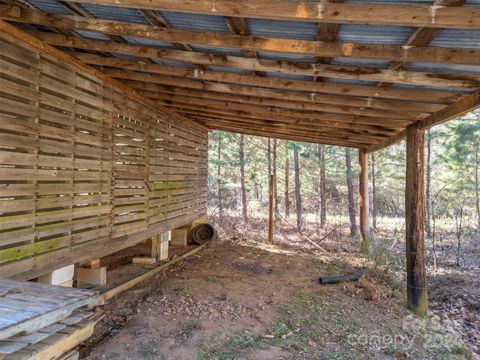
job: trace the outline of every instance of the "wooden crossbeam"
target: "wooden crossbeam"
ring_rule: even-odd
[[[238,110],[247,109],[250,111],[254,110],[273,112],[282,112],[291,116],[311,118],[315,120],[317,116],[327,115],[332,117],[338,114],[355,115],[383,119],[387,121],[390,119],[398,120],[398,119],[414,121],[417,116],[417,113],[400,113],[389,110],[366,109],[342,107],[323,105],[313,108],[309,108],[306,103],[304,108],[296,109],[291,109],[282,105],[282,101],[276,100],[258,102],[251,99],[242,102],[240,97],[235,101],[228,100],[226,101],[218,99],[210,99],[205,97],[199,98],[195,97],[161,93],[147,94],[144,93],[143,95],[160,100],[176,102],[175,101],[198,105],[216,106],[227,109],[230,108]]]
[[[407,40],[404,46],[426,47],[432,42],[437,35],[442,29],[440,28],[425,27],[421,27],[414,30]],[[433,3],[434,6],[461,6],[464,4],[464,0],[434,0]],[[393,70],[405,69],[409,67],[409,63],[394,61],[388,65],[388,69]],[[381,82],[376,86],[390,86],[390,83]]]
[[[188,30],[160,28],[147,25],[97,19],[90,19],[82,17],[52,14],[43,14],[37,11],[22,9],[6,5],[0,5],[0,19],[55,27],[67,29],[77,29],[95,31],[109,34],[135,36],[173,42],[260,51],[267,51],[309,55],[320,57],[333,57],[337,56],[348,57],[382,59],[407,62],[416,61],[480,65],[480,49],[429,47],[404,47],[395,45],[377,44],[338,43],[291,39],[268,38],[264,37],[246,36]],[[463,8],[448,8],[455,10]]]
[[[333,145],[351,147],[359,147],[366,142],[352,140],[347,136],[342,136],[337,139],[332,140],[331,136],[322,136],[309,132],[298,133],[287,128],[282,128],[272,127],[271,125],[265,126],[261,126],[253,124],[246,126],[240,123],[224,123],[216,119],[210,122],[205,118],[200,118],[190,117],[208,128],[226,131],[241,133],[249,135],[283,139],[306,142],[319,143]]]
[[[480,92],[475,92],[475,93],[464,96],[461,100],[446,107],[430,115],[430,116],[419,123],[420,128],[424,130],[466,113],[480,107]],[[406,130],[403,130],[385,141],[367,149],[368,152],[379,151],[404,139],[406,135]]]
[[[359,125],[370,125],[374,127],[367,128],[365,131],[371,131],[372,128],[380,134],[385,133],[392,136],[392,129],[400,130],[406,126],[405,122],[399,120],[395,123],[383,121],[376,119],[373,121],[361,118],[351,119],[351,122],[347,122],[346,119],[339,119],[335,116],[319,117],[315,119],[311,119],[299,117],[295,117],[286,115],[277,115],[267,111],[256,110],[245,108],[240,109],[234,108],[227,108],[217,107],[213,105],[199,105],[186,103],[172,102],[161,102],[165,106],[182,109],[181,111],[186,111],[186,109],[193,110],[197,112],[205,112],[218,114],[222,114],[234,117],[240,117],[263,120],[275,123],[276,122],[280,123],[282,122],[299,125],[305,124],[309,129],[313,129],[318,126],[322,127],[323,125],[335,128],[345,128],[353,132],[357,131],[357,124],[359,126],[358,131],[364,131],[364,127]],[[347,127],[341,125],[347,123]]]
[[[185,79],[180,79],[173,77],[162,77],[166,81],[162,84],[129,80],[123,80],[124,83],[141,92],[164,92],[203,98],[207,98],[241,102],[253,99],[259,103],[264,101],[277,100],[276,103],[281,103],[281,107],[297,109],[301,107],[305,109],[319,105],[327,104],[334,105],[344,105],[353,107],[401,111],[406,112],[421,112],[428,113],[435,112],[443,108],[446,105],[412,101],[407,104],[405,101],[366,98],[344,95],[336,95],[313,93],[298,91],[273,89],[238,85],[226,84]]]
[[[480,7],[458,8],[451,8],[439,6],[388,4],[366,4],[299,1],[277,0],[273,2],[268,0],[238,0],[234,1],[224,0],[195,1],[183,0],[74,0],[73,1],[114,6],[205,14],[227,16],[302,21],[334,23],[346,23],[380,25],[397,25],[421,27],[475,29],[480,27]]]
[[[171,89],[170,87],[159,85],[155,91],[145,91],[139,90],[140,93],[147,97],[174,101],[177,98],[188,97],[194,99],[216,100],[228,102],[241,103],[262,106],[267,106],[295,110],[302,110],[353,115],[367,116],[383,118],[395,118],[408,119],[416,118],[420,115],[413,113],[413,117],[409,112],[355,107],[345,105],[338,106],[327,104],[317,104],[308,102],[286,101],[283,99],[258,98],[258,97],[236,94],[229,94],[206,91],[198,91],[185,88],[177,88]]]
[[[273,116],[268,114],[259,114],[255,113],[225,110],[223,109],[191,106],[187,104],[170,104],[170,106],[180,109],[178,111],[185,114],[189,117],[195,117],[200,118],[207,117],[213,119],[221,119],[227,121],[242,121],[251,122],[259,124],[271,124],[285,126],[289,126],[294,129],[307,131],[314,130],[333,132],[335,134],[342,132],[349,132],[350,134],[358,132],[369,135],[373,135],[381,137],[389,137],[400,131],[402,127],[396,127],[378,122],[377,125],[365,125],[357,124],[354,126],[348,123],[329,121],[311,121],[303,119],[294,120],[290,118],[286,117]]]
[[[268,66],[263,65],[263,60],[257,60],[258,64],[257,69],[264,71],[275,71],[278,69],[286,73],[315,76],[330,77],[354,80],[379,81],[394,83],[422,85],[445,87],[455,87],[467,89],[476,89],[480,88],[480,75],[459,75],[438,73],[434,73],[377,69],[359,66],[348,66],[324,64],[299,64],[287,63],[283,68],[278,66],[268,69]],[[222,77],[226,73],[205,71],[201,73],[189,70],[186,73],[185,69],[176,67],[156,64],[148,64],[130,61],[122,60],[116,58],[104,57],[92,54],[74,53],[73,56],[86,63],[94,65],[99,65],[134,70],[140,70],[169,75],[182,76],[187,73],[187,77],[194,77],[205,76],[205,74],[216,74]]]
[[[224,56],[214,56],[216,55],[181,51],[144,46],[119,44],[112,42],[100,40],[83,39],[54,34],[43,32],[36,32],[35,36],[52,45],[64,47],[72,47],[85,50],[104,51],[109,51],[121,54],[148,58],[153,59],[163,59],[210,65],[227,66],[243,68],[256,69],[260,66],[273,66],[268,70],[275,71],[283,71],[283,69],[298,68],[298,64],[265,60],[247,59],[238,57]],[[386,90],[373,88],[368,86],[350,85],[349,86],[334,84],[323,84],[314,86],[313,90],[305,90],[325,93],[346,94],[376,98],[387,98],[420,101],[424,100],[430,102],[435,101],[439,103],[448,103],[456,100],[460,97],[447,98],[453,94],[446,92],[439,92],[397,89]],[[302,67],[308,67],[311,65],[302,63]],[[302,83],[307,85],[307,81]]]

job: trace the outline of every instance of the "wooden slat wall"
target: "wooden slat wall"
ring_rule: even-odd
[[[6,34],[0,33],[0,276],[22,280],[35,277],[61,266],[109,254],[146,239],[153,234],[175,228],[203,215],[206,211],[207,131],[178,119],[170,120],[168,116],[136,99],[127,98],[120,90],[91,75],[70,66],[63,65],[54,57],[22,44]]]

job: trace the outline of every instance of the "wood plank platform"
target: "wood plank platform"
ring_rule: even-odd
[[[98,297],[96,291],[56,286],[32,282],[18,282],[10,280],[0,279],[0,340],[4,340],[16,336],[29,336],[41,328],[43,333],[49,332],[53,333],[59,331],[61,327],[65,328],[68,324],[55,324],[60,321],[63,321],[79,308],[92,306],[97,303]],[[4,344],[11,349],[13,345]],[[3,348],[0,345],[0,354]]]

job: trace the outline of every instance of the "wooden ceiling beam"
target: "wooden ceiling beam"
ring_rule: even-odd
[[[376,126],[358,125],[352,126],[346,123],[339,123],[333,124],[327,121],[321,122],[315,122],[304,120],[293,121],[288,118],[276,117],[254,114],[247,112],[242,113],[238,112],[226,111],[212,108],[210,109],[205,108],[200,110],[193,106],[187,104],[183,105],[172,104],[171,106],[179,109],[175,111],[189,114],[189,116],[208,117],[216,119],[220,118],[227,121],[236,121],[243,120],[258,124],[276,124],[282,126],[292,126],[297,129],[306,131],[315,130],[330,131],[334,135],[345,131],[351,134],[368,134],[365,132],[370,132],[370,135],[375,134],[381,137],[388,137],[402,130],[402,128],[391,128],[386,131],[386,127],[380,126]]]
[[[314,105],[322,104],[355,107],[362,109],[379,109],[397,112],[420,112],[429,113],[437,111],[444,107],[444,105],[420,102],[407,102],[399,100],[369,99],[360,97],[303,92],[299,91],[284,90],[235,85],[175,78],[175,77],[155,77],[155,82],[134,80],[123,80],[123,82],[139,91],[164,91],[166,85],[172,92],[192,91],[196,91],[200,93],[206,93],[210,92],[217,96],[241,96],[254,97],[261,100],[263,98],[280,100],[287,104],[293,102],[297,102]],[[133,78],[137,76],[133,74],[126,77]]]
[[[208,80],[204,77],[198,77],[191,80],[188,79],[156,74],[151,74],[144,72],[139,72],[120,69],[113,69],[103,68],[103,71],[113,77],[128,80],[135,80],[170,85],[190,87],[196,87],[206,89],[211,89],[204,81],[218,81],[217,89],[222,87],[222,85],[229,86],[239,85],[253,87],[286,90],[303,91],[307,93],[313,103],[317,90],[320,94],[325,87],[332,89],[328,86],[333,84],[294,80],[288,80],[276,78],[263,78],[245,75],[228,74],[223,78],[219,79],[213,76],[214,80]],[[410,90],[410,93],[407,92],[410,101],[420,101],[424,102],[430,100],[437,104],[441,102],[452,103],[462,97],[462,94],[448,93],[422,92],[418,92],[418,98],[410,99],[416,90]],[[342,94],[352,94],[353,90],[348,87],[339,87],[346,89]],[[379,95],[378,93],[366,92],[365,96],[370,93],[375,97]],[[403,97],[399,95],[398,99],[408,100]],[[367,107],[371,107],[368,103],[367,98]],[[186,82],[182,86],[182,81]],[[224,81],[226,84],[219,83]],[[372,89],[381,89],[372,87]]]
[[[226,122],[244,124],[242,125],[274,126],[287,129],[294,132],[297,131],[306,134],[311,133],[322,134],[325,136],[329,136],[333,139],[340,135],[348,135],[362,137],[362,141],[368,139],[375,141],[387,138],[395,133],[395,131],[385,134],[366,133],[365,130],[354,128],[356,129],[340,129],[323,124],[319,124],[313,128],[311,125],[299,124],[292,124],[284,121],[279,122],[275,119],[263,118],[254,118],[247,116],[233,116],[226,114],[221,114],[214,111],[198,111],[194,109],[185,108],[177,110],[180,113],[185,113],[189,118],[194,117],[198,119],[208,117],[214,120],[221,120]]]
[[[266,60],[247,59],[238,57],[222,56],[166,49],[144,46],[119,44],[107,41],[86,39],[77,38],[43,32],[37,32],[33,34],[51,45],[78,49],[98,51],[110,51],[116,53],[133,56],[142,57],[153,59],[162,59],[209,65],[230,66],[241,68],[255,69],[262,66],[267,66],[272,71],[281,71],[286,68],[290,72],[299,67],[299,64]],[[313,91],[325,93],[344,94],[348,94],[356,96],[365,96],[375,98],[387,98],[405,100],[423,101],[443,103],[451,103],[460,97],[444,98],[452,96],[452,93],[446,92],[424,91],[397,89],[376,89],[371,86],[331,84],[314,85]],[[300,66],[305,67],[311,66],[307,63]],[[306,85],[307,81],[302,83]],[[432,95],[438,95],[433,98]],[[427,98],[423,97],[427,94]]]
[[[240,125],[235,126],[231,124],[227,125],[221,125],[217,123],[205,121],[207,119],[196,118],[192,116],[191,119],[208,128],[211,130],[218,130],[243,134],[252,136],[267,137],[279,139],[303,142],[318,143],[329,145],[338,146],[357,148],[361,148],[365,145],[360,142],[352,142],[339,140],[337,141],[333,141],[328,138],[322,138],[313,136],[309,136],[306,134],[302,136],[294,135],[290,133],[280,132],[270,129],[257,129],[252,130]]]
[[[396,113],[392,111],[384,110],[376,110],[368,109],[356,111],[353,109],[344,109],[337,107],[320,106],[316,109],[292,109],[279,106],[280,101],[260,102],[249,102],[235,101],[227,100],[202,98],[172,94],[158,93],[148,93],[149,97],[175,102],[176,101],[186,102],[191,104],[202,105],[202,104],[222,107],[226,109],[231,108],[238,110],[245,108],[253,111],[257,109],[261,111],[276,112],[282,112],[291,116],[316,118],[316,116],[323,115],[334,117],[338,115],[352,115],[383,119],[387,122],[390,118],[396,120],[400,119],[413,121],[418,120],[416,113]]]
[[[279,0],[274,1],[266,0],[238,0],[234,1],[224,0],[195,1],[183,0],[73,0],[78,2],[98,4],[111,6],[182,12],[227,16],[299,21],[335,23],[345,23],[379,25],[391,25],[425,27],[476,29],[480,28],[480,7],[458,8],[451,8],[439,6],[387,4],[373,4],[339,3]]]
[[[480,107],[480,92],[475,92],[475,93],[467,95],[457,102],[448,106],[441,110],[431,115],[426,119],[420,122],[420,128],[424,130],[466,113]],[[374,146],[367,148],[368,152],[378,151],[403,140],[407,134],[405,129],[394,136]]]
[[[392,83],[446,87],[456,87],[466,89],[476,89],[480,88],[480,75],[460,75],[437,73],[433,73],[406,71],[397,71],[371,68],[359,66],[347,66],[323,64],[300,64],[289,64],[288,69],[283,69],[283,72],[304,75],[331,77],[351,80],[384,81]],[[187,70],[183,68],[156,64],[148,64],[118,59],[111,57],[102,57],[91,54],[73,53],[71,55],[84,62],[89,64],[114,67],[132,70],[137,70],[177,76],[193,77],[197,78],[202,77],[210,81],[212,76],[223,77],[228,73],[205,70],[199,74],[198,71]],[[266,68],[265,66],[259,66],[262,70]],[[259,63],[263,63],[260,59]]]
[[[358,58],[372,58],[407,62],[416,61],[480,65],[480,49],[429,47],[405,47],[394,45],[379,44],[323,42],[306,40],[270,38],[251,36],[245,36],[188,30],[160,28],[147,25],[63,15],[55,14],[43,14],[37,11],[4,5],[0,5],[0,18],[5,20],[70,29],[77,29],[95,31],[113,35],[123,35],[134,36],[180,43],[204,45],[217,47],[236,48],[246,50],[281,52],[308,55],[319,57],[333,57],[338,56]],[[389,20],[396,16],[388,16]],[[457,10],[462,8],[447,8]],[[480,22],[480,17],[476,20]],[[370,8],[364,5],[360,6]]]
[[[362,147],[375,144],[382,141],[381,139],[370,140],[360,139],[362,140],[354,139],[349,135],[339,135],[336,139],[329,135],[318,134],[312,131],[306,132],[293,131],[288,128],[268,125],[248,124],[237,121],[236,122],[224,121],[218,118],[210,118],[207,116],[200,116],[200,117],[191,115],[190,118],[196,121],[206,127],[212,129],[231,131],[241,133],[252,135],[268,137],[279,137],[277,135],[282,135],[285,139],[305,142],[320,143],[339,146],[358,147]],[[189,114],[185,114],[185,116],[189,116]]]
[[[437,35],[442,29],[440,28],[425,27],[421,27],[414,30],[407,40],[404,46],[426,47],[432,42]],[[464,5],[464,0],[433,0],[433,6],[454,6],[458,7]],[[406,69],[410,66],[408,62],[403,62],[395,61],[389,64],[388,69],[396,71],[402,69]],[[390,86],[390,83],[386,82],[381,82],[376,86]]]
[[[264,111],[261,109],[252,109],[248,107],[224,107],[213,104],[196,104],[187,101],[180,103],[181,102],[161,101],[166,106],[179,107],[185,109],[189,109],[197,111],[208,111],[232,116],[247,117],[258,119],[265,119],[275,121],[282,121],[294,124],[302,123],[311,126],[316,126],[325,122],[333,126],[337,124],[348,124],[351,131],[355,131],[357,125],[367,125],[376,127],[374,128],[366,128],[369,130],[376,129],[380,131],[388,131],[401,129],[411,123],[402,120],[390,121],[357,117],[343,117],[324,115],[319,115],[311,118],[281,113],[280,114],[270,111]]]
[[[261,106],[268,106],[293,110],[311,111],[341,114],[365,116],[384,118],[412,118],[411,114],[389,110],[385,110],[353,107],[349,106],[338,106],[327,104],[314,104],[307,102],[285,101],[285,99],[272,99],[255,97],[236,94],[229,94],[206,91],[200,91],[183,88],[173,88],[159,85],[156,91],[143,91],[138,88],[138,91],[148,97],[162,96],[166,94],[170,96],[188,97],[196,99],[215,100]]]

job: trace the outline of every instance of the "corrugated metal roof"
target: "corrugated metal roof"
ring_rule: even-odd
[[[256,36],[260,36],[282,38],[294,39],[315,40],[318,27],[316,23],[306,22],[299,22],[259,19],[246,19],[246,22],[250,35]]]
[[[68,15],[72,15],[71,11],[67,9],[54,0],[29,0],[29,3],[41,10],[48,13],[52,13]]]
[[[343,84],[358,85],[370,86],[374,86],[378,83],[373,81],[368,81],[351,79],[331,78],[326,78],[329,83]]]
[[[351,24],[343,24],[340,28],[337,40],[341,42],[369,43],[388,44],[404,44],[411,34],[415,29],[410,27],[390,26],[355,25]]]
[[[213,54],[223,56],[241,56],[241,54],[240,50],[236,49],[225,48],[217,47],[213,47],[201,45],[190,45],[193,50],[197,52],[200,52],[209,54]]]
[[[284,61],[294,61],[309,62],[311,63],[316,62],[316,57],[312,56],[304,55],[299,55],[287,53],[279,53],[263,51],[257,51],[257,56],[258,54],[259,58],[271,60]]]
[[[228,33],[228,29],[223,17],[219,16],[215,16],[198,14],[193,14],[173,12],[162,11],[161,14],[163,17],[171,27],[181,29],[187,29],[212,32]]]
[[[267,72],[264,74],[268,77],[272,77],[288,79],[292,79],[308,81],[313,81],[313,77],[312,76],[308,76],[295,74],[282,73],[274,72]]]
[[[251,73],[251,71],[244,69],[243,69],[228,67],[218,66],[210,65],[208,66],[209,70],[216,71],[231,73],[239,74],[244,75],[250,75]]]
[[[369,59],[352,58],[344,57],[334,57],[332,63],[334,64],[343,65],[362,66],[366,66],[380,68],[386,68],[390,63],[391,62],[387,60]]]
[[[452,29],[442,29],[430,44],[430,46],[447,47],[479,48],[480,48],[480,30],[474,30]]]
[[[429,63],[420,62],[410,63],[409,69],[411,70],[431,72],[446,73],[452,73],[453,70],[456,73],[470,74],[474,74],[476,75],[480,74],[480,66],[458,65],[451,64]]]
[[[423,85],[405,84],[399,84],[397,83],[392,85],[393,88],[411,89],[416,90],[428,90],[457,92],[458,93],[471,93],[475,90],[469,90],[456,88],[446,87],[435,87]]]
[[[153,46],[163,48],[168,48],[172,49],[176,48],[170,43],[165,41],[160,40],[143,38],[137,37],[127,36],[123,36],[124,39],[129,43],[133,45],[138,45]]]
[[[83,37],[91,39],[100,40],[109,40],[110,38],[106,35],[102,33],[92,31],[82,30],[75,30],[75,32]]]
[[[97,18],[115,21],[128,22],[133,23],[146,24],[150,24],[141,13],[136,9],[117,7],[113,8],[113,7],[106,6],[93,4],[81,4],[81,7],[88,11],[91,15]]]
[[[155,59],[154,62],[158,64],[171,66],[183,68],[188,69],[192,69],[194,68],[192,64],[185,62],[173,61],[169,60],[165,60]]]

